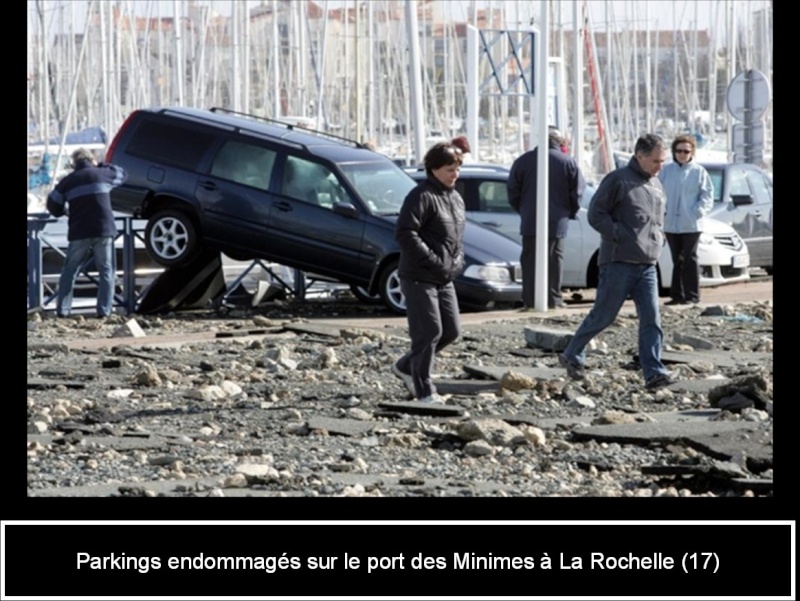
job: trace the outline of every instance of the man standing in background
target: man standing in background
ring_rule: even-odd
[[[556,308],[565,306],[561,292],[561,284],[564,249],[564,239],[567,234],[570,219],[576,219],[580,206],[580,200],[585,188],[585,182],[580,169],[574,158],[565,153],[566,139],[556,128],[550,128],[548,139],[548,298],[548,308]],[[522,298],[525,310],[534,309],[536,250],[536,231],[538,147],[523,154],[513,162],[507,182],[509,204],[521,215],[520,230],[522,237],[521,265],[523,274],[523,287]]]

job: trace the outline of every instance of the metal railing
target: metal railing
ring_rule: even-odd
[[[27,310],[43,309],[54,300],[57,295],[46,283],[43,271],[43,253],[48,249],[59,254],[63,259],[67,247],[54,244],[47,236],[42,235],[48,223],[54,223],[58,220],[45,213],[27,215]],[[128,314],[135,312],[136,306],[144,290],[137,292],[136,285],[135,252],[137,236],[141,241],[143,228],[133,228],[134,217],[115,217],[117,229],[116,241],[122,239],[122,248],[121,265],[116,265],[116,282],[114,298],[114,307],[123,309]],[[99,281],[97,275],[89,269],[93,260],[90,258],[79,268],[78,277],[83,277],[96,286]],[[113,257],[116,263],[116,251]],[[66,234],[63,241],[66,245]]]

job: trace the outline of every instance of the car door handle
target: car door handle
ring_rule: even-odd
[[[283,201],[274,202],[272,206],[278,210],[283,211],[287,211],[287,212],[292,210],[292,207],[290,203]]]
[[[481,223],[488,226],[495,227],[499,227],[499,223],[495,222],[487,221],[482,221]]]
[[[212,191],[217,189],[217,185],[212,181],[208,180],[204,180],[199,182],[200,187],[204,188],[206,190]]]

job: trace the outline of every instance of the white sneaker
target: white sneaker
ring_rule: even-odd
[[[418,402],[432,404],[445,404],[445,399],[436,393],[435,393],[419,399],[418,398]]]
[[[413,394],[414,392],[414,388],[413,379],[411,375],[400,370],[396,362],[392,366],[392,373],[396,376],[402,380],[408,390]]]

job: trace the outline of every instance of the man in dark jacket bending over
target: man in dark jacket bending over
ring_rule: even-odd
[[[103,164],[97,165],[91,153],[81,147],[70,156],[74,171],[63,178],[47,196],[47,210],[57,218],[68,213],[68,248],[57,291],[57,316],[62,317],[68,316],[71,310],[74,284],[79,269],[89,258],[93,258],[99,279],[96,310],[98,317],[106,317],[112,312],[115,271],[114,240],[117,232],[109,194],[112,188],[121,184],[126,178],[125,170],[116,166]]]

